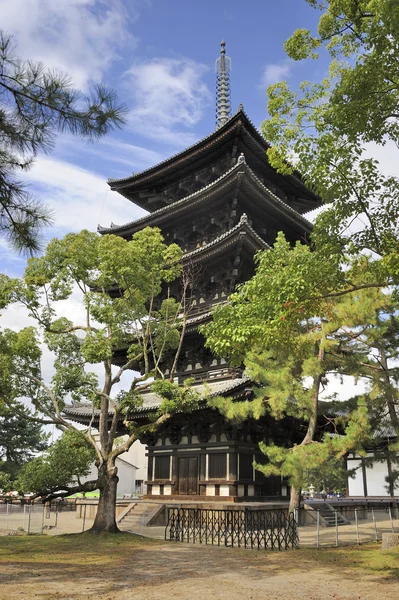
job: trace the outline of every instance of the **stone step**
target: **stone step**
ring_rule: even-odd
[[[145,521],[147,517],[143,516],[128,516],[121,521],[121,523],[140,523]]]
[[[338,526],[342,526],[350,523],[339,511],[336,512],[332,506],[327,503],[316,506],[312,506],[308,507],[308,511],[310,508],[313,519],[317,521],[317,512],[319,513],[320,517],[321,524],[327,527],[333,527],[337,524]]]
[[[132,529],[136,528],[141,528],[146,525],[154,512],[157,508],[156,504],[144,502],[137,502],[132,507],[129,512],[125,515],[119,523],[119,527]]]

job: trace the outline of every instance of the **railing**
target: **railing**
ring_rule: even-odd
[[[292,512],[288,514],[283,510],[255,510],[247,509],[243,510],[235,509],[227,510],[184,508],[168,508],[168,518],[165,533],[165,539],[169,541],[207,544],[260,549],[276,549],[280,550],[298,547],[297,523]]]
[[[297,517],[300,547],[311,547],[322,548],[334,546],[353,545],[380,541],[384,533],[399,533],[399,512],[398,507],[388,505],[384,508],[376,508],[368,506],[355,505],[351,507],[347,505],[340,507],[350,509],[345,512],[346,523],[339,522],[339,511],[330,511],[333,517],[330,523],[323,523],[321,511],[316,503],[312,510],[306,509],[299,509]]]
[[[77,532],[84,529],[76,519],[76,507],[75,502],[57,501],[51,503],[43,504],[39,502],[22,503],[13,501],[14,502],[0,503],[0,533],[7,533],[17,532],[21,534],[25,533],[29,534],[34,533],[62,533]],[[62,527],[64,522],[69,523],[67,528]]]

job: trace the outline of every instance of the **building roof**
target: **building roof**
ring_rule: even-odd
[[[125,237],[129,237],[139,230],[147,226],[160,226],[165,222],[170,222],[171,218],[184,214],[188,211],[192,214],[193,209],[209,202],[213,202],[216,197],[224,195],[229,188],[239,185],[239,190],[246,194],[250,201],[275,214],[297,227],[309,233],[312,229],[312,224],[304,217],[282,200],[261,181],[246,162],[244,155],[241,155],[234,166],[213,182],[191,194],[167,206],[162,207],[150,214],[121,226],[117,226],[113,224],[109,227],[98,226],[98,231],[102,234],[112,233]]]
[[[185,262],[193,262],[202,261],[206,256],[218,254],[220,251],[224,251],[227,247],[235,244],[238,240],[248,244],[255,252],[262,249],[271,248],[255,231],[249,224],[247,217],[244,213],[238,224],[225,233],[220,235],[212,241],[192,251],[185,253],[183,260]]]
[[[245,390],[250,382],[249,378],[244,375],[242,378],[228,379],[209,381],[206,383],[193,384],[192,388],[206,399],[222,395],[239,394],[241,388]],[[76,404],[64,407],[64,413],[66,417],[74,421],[82,424],[86,424],[94,417],[94,423],[98,420],[99,410],[94,408],[91,404],[85,403],[74,403]],[[155,412],[160,405],[162,400],[159,396],[150,390],[146,390],[142,395],[143,401],[143,406],[136,409],[127,419],[132,421],[143,420],[150,414]],[[110,420],[114,416],[112,407],[108,412]]]
[[[152,212],[154,209],[145,197],[140,196],[140,192],[167,184],[181,177],[182,168],[191,171],[197,169],[202,164],[206,164],[210,158],[214,162],[215,155],[227,145],[241,145],[254,155],[260,166],[267,170],[269,176],[287,193],[298,197],[304,201],[303,213],[320,205],[320,198],[304,185],[298,172],[288,176],[279,174],[267,163],[266,151],[270,147],[246,115],[242,107],[225,124],[198,142],[186,149],[154,166],[140,173],[134,174],[124,178],[107,180],[111,189],[118,192],[141,207]]]

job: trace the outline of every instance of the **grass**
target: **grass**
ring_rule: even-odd
[[[5,562],[16,564],[27,562],[32,563],[45,561],[47,562],[62,563],[66,560],[70,563],[82,564],[82,562],[96,564],[100,562],[109,564],[120,559],[121,555],[131,553],[133,549],[141,548],[160,543],[152,540],[128,533],[95,535],[86,533],[74,534],[52,536],[45,535],[21,536],[0,536],[0,563]]]
[[[68,563],[71,568],[75,565],[102,565],[110,567],[115,564],[119,564],[136,552],[166,543],[126,533],[116,535],[110,534],[95,535],[85,533],[56,536],[0,536],[0,562],[23,567],[27,563]],[[362,546],[349,546],[319,550],[311,549],[302,549],[294,551],[266,553],[242,551],[242,561],[245,562],[245,557],[255,559],[258,564],[264,562],[265,567],[273,565],[274,569],[283,569],[308,570],[316,568],[324,568],[350,576],[359,576],[368,575],[388,580],[399,580],[399,547],[382,553],[379,544],[375,543]],[[181,547],[179,543],[175,548]],[[235,553],[235,549],[229,551]]]
[[[330,567],[339,572],[358,571],[372,575],[392,579],[399,579],[399,547],[393,549],[389,551],[382,552],[379,543],[372,543],[367,545],[355,546],[347,546],[320,550],[310,549],[304,549],[300,550],[303,560],[312,564],[313,567]]]

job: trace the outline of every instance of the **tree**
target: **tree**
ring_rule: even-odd
[[[20,468],[37,453],[43,451],[47,446],[47,442],[49,435],[43,432],[43,426],[31,419],[35,417],[32,412],[20,402],[13,401],[8,405],[0,398],[0,472],[9,475],[10,484],[16,477]]]
[[[249,377],[258,384],[253,401],[240,402],[217,399],[212,403],[229,418],[259,418],[269,411],[276,419],[289,415],[305,424],[304,435],[299,443],[289,439],[286,446],[259,444],[267,459],[266,465],[256,465],[265,475],[282,475],[288,477],[291,485],[290,510],[298,506],[301,487],[306,483],[309,470],[320,470],[333,461],[337,464],[350,449],[361,448],[370,435],[366,403],[361,397],[358,406],[345,417],[327,418],[330,428],[324,435],[317,434],[320,395],[330,374],[353,374],[359,370],[358,359],[352,345],[377,303],[378,288],[365,289],[368,295],[364,300],[363,290],[340,296],[335,291],[345,287],[348,277],[365,282],[370,275],[367,271],[369,263],[366,258],[352,265],[348,272],[341,272],[339,256],[328,262],[323,252],[298,243],[292,248],[280,232],[273,249],[256,255],[257,268],[253,278],[239,287],[225,306],[217,308],[212,322],[203,328],[210,349],[237,364],[245,363]],[[374,293],[372,303],[367,297]]]
[[[64,409],[71,402],[85,402],[92,414],[88,426],[80,433],[95,451],[99,479],[91,485],[100,490],[99,506],[92,531],[116,532],[115,511],[117,478],[116,458],[127,450],[143,432],[152,431],[176,410],[188,410],[196,405],[197,398],[188,385],[179,386],[174,383],[175,367],[185,329],[188,301],[186,293],[189,281],[179,262],[183,253],[176,244],[166,245],[158,229],[146,228],[134,235],[131,241],[112,235],[102,237],[86,231],[76,234],[69,234],[62,240],[52,240],[42,258],[30,258],[23,280],[13,280],[3,277],[0,283],[0,303],[20,302],[27,307],[38,328],[29,327],[17,332],[5,329],[2,362],[6,368],[1,372],[1,385],[11,388],[10,396],[17,398],[28,397],[43,417],[41,422],[54,424],[62,430],[75,431],[75,426],[67,419]],[[153,421],[147,425],[141,425],[129,417],[142,405],[141,393],[150,387],[163,401]],[[39,333],[43,336],[44,345],[54,354],[54,375],[50,382],[44,381],[41,369],[41,351]],[[182,292],[180,301],[171,298],[170,286],[180,275]],[[127,439],[122,444],[113,444],[121,429],[127,433]],[[73,322],[65,313],[67,300],[73,301]],[[98,442],[93,438],[93,427],[99,429]],[[60,495],[64,495],[65,478],[60,486]],[[130,379],[124,386],[123,380]]]
[[[94,449],[80,432],[71,430],[66,430],[61,437],[52,444],[45,453],[27,462],[18,474],[16,486],[21,493],[32,493],[35,497],[39,496],[45,501],[57,494],[60,490],[64,493],[71,495],[79,491],[92,491],[96,488],[97,480],[81,483],[80,478],[88,475],[92,464],[97,457]]]
[[[398,388],[399,370],[397,363],[399,355],[399,322],[397,312],[397,305],[391,292],[385,290],[376,297],[376,293],[370,294],[370,311],[361,329],[356,336],[352,336],[352,351],[356,353],[357,359],[357,376],[368,382],[368,391],[365,396],[369,409],[370,424],[374,432],[374,441],[385,446],[380,450],[376,449],[374,460],[386,460],[388,464],[387,491],[393,498],[399,475],[398,443],[391,438],[399,439],[399,392]],[[387,442],[387,438],[392,440]]]
[[[398,236],[399,198],[399,181],[397,177],[386,177],[381,174],[377,161],[367,157],[369,141],[381,145],[391,142],[391,151],[395,153],[399,137],[399,62],[398,58],[399,32],[399,4],[393,0],[327,0],[323,2],[307,0],[309,4],[321,13],[317,35],[306,29],[298,29],[285,44],[286,51],[292,60],[318,59],[327,54],[330,58],[329,74],[321,82],[303,81],[297,90],[291,90],[285,81],[268,88],[270,118],[263,123],[263,133],[272,145],[268,153],[271,163],[281,172],[292,172],[294,165],[327,205],[316,221],[312,241],[324,249],[327,257],[335,253],[344,258],[346,251],[355,256],[367,249],[372,251],[374,278],[360,284],[362,288],[385,282],[393,293],[391,299],[395,312],[399,270]],[[363,326],[363,335],[357,338],[356,354],[363,354],[362,364],[358,367],[359,375],[370,380],[370,392],[366,398],[376,433],[388,416],[392,428],[397,431],[397,373],[392,361],[397,355],[396,323],[395,313],[377,306],[374,314],[369,314],[369,327]],[[348,285],[338,293],[351,293],[354,288],[348,277]],[[392,494],[396,472],[392,471],[388,484]]]
[[[28,250],[30,253],[39,249],[39,230],[50,223],[52,219],[50,211],[32,196],[17,176],[18,172],[27,170],[32,166],[34,156],[40,151],[48,152],[52,149],[57,132],[68,132],[81,137],[97,139],[116,127],[123,125],[126,108],[123,104],[118,104],[115,92],[102,85],[95,85],[87,96],[73,88],[71,81],[67,76],[49,69],[40,63],[21,60],[15,56],[11,37],[0,31],[0,235],[4,236],[10,244],[18,250]]]
[[[399,85],[398,81],[399,5],[395,0],[331,0],[324,2],[307,0],[309,4],[322,12],[316,37],[305,29],[298,29],[284,46],[292,60],[317,59],[321,51],[327,51],[331,58],[329,74],[323,81],[315,83],[304,81],[297,92],[290,89],[285,81],[268,87],[268,109],[270,118],[263,123],[264,135],[272,145],[268,153],[271,163],[282,172],[292,171],[294,163],[306,181],[330,206],[316,222],[313,239],[340,253],[345,248],[354,251],[370,250],[383,259],[383,266],[389,269],[380,275],[389,283],[396,282],[399,273],[397,245],[399,206],[399,183],[397,177],[385,177],[380,173],[377,161],[367,157],[365,145],[368,141],[384,144],[389,140],[397,144],[399,137]],[[354,232],[349,230],[356,217],[360,223]]]

